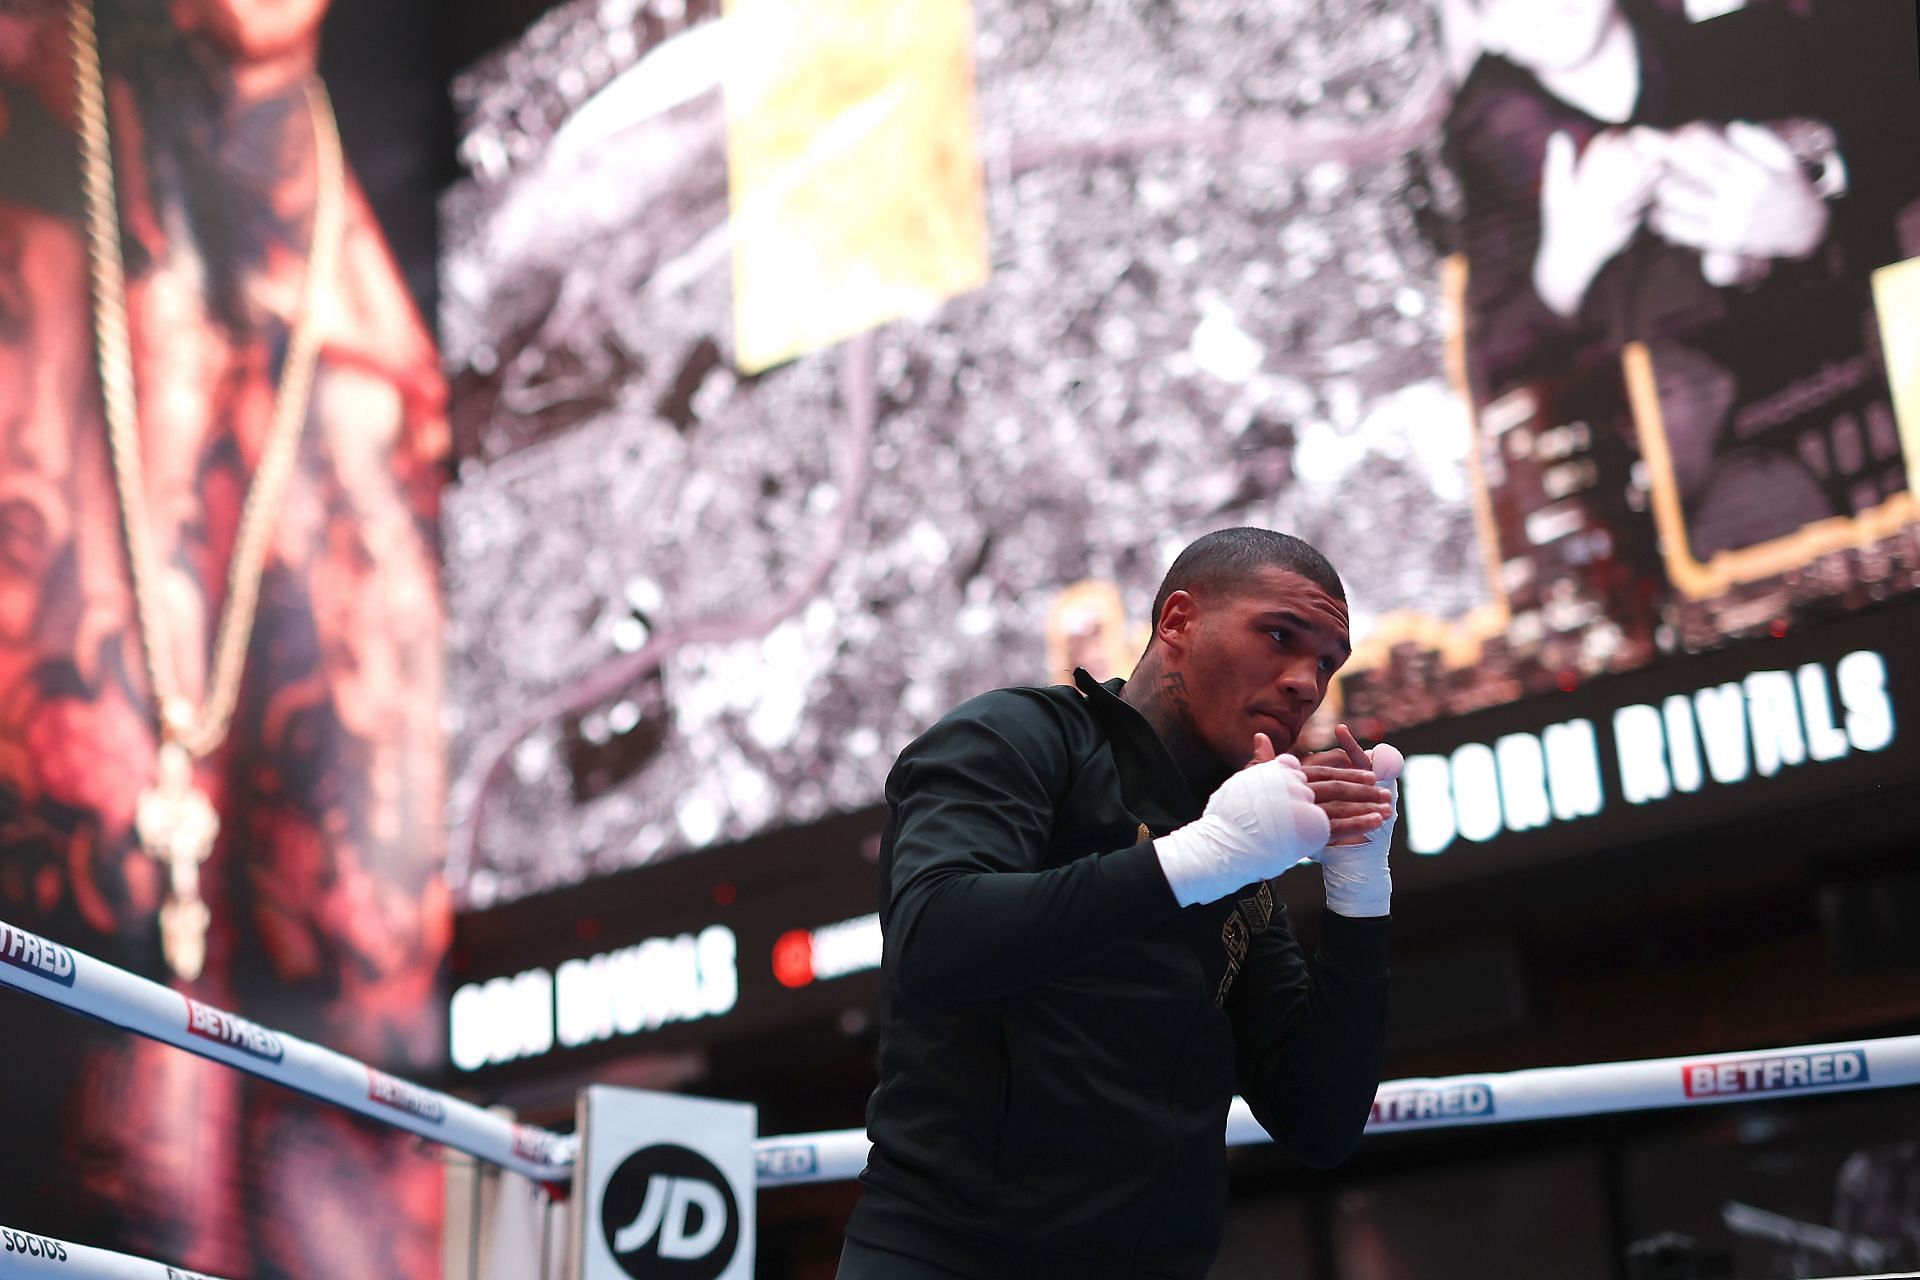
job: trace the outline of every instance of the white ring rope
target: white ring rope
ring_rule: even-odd
[[[570,1182],[578,1139],[512,1123],[455,1097],[389,1076],[359,1061],[187,999],[167,988],[0,921],[0,983],[428,1138],[549,1186]],[[1568,1117],[1920,1085],[1920,1035],[1754,1051],[1384,1082],[1379,1086],[1368,1133]],[[861,1129],[766,1137],[756,1142],[757,1182],[764,1188],[857,1178],[870,1147]],[[130,1270],[15,1270],[17,1256],[0,1250],[0,1275],[165,1276],[149,1264],[85,1250]],[[1226,1145],[1253,1145],[1270,1140],[1242,1099],[1234,1098],[1226,1127]]]
[[[218,1280],[211,1275],[0,1227],[0,1237],[7,1247],[0,1249],[0,1280]],[[1839,1280],[1911,1280],[1918,1273],[1907,1272],[1836,1278]]]
[[[0,921],[0,983],[426,1138],[546,1184],[570,1182],[577,1143],[573,1138],[514,1123],[461,1099],[393,1077],[357,1060],[187,998],[178,992]]]
[[[1920,1085],[1920,1035],[1765,1050],[1383,1082],[1378,1091],[1367,1133],[1572,1117],[1872,1089]],[[856,1178],[866,1163],[869,1144],[863,1131],[848,1130],[763,1139],[757,1145],[758,1184],[763,1188]],[[1255,1145],[1271,1141],[1242,1098],[1233,1099],[1224,1138],[1228,1146]]]
[[[0,1280],[38,1280],[57,1277],[63,1280],[217,1280],[205,1274],[7,1228],[0,1228]]]

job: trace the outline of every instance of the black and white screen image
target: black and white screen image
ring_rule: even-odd
[[[1328,552],[1348,583],[1356,653],[1328,707],[1368,735],[1550,691],[1854,608],[1919,585],[1920,173],[1910,149],[1920,104],[1912,6],[1902,1],[1172,0],[1156,3],[919,2],[961,24],[967,90],[940,119],[972,120],[971,152],[934,156],[982,221],[980,282],[897,308],[897,318],[762,366],[739,349],[765,300],[760,189],[748,190],[755,95],[740,66],[805,62],[765,55],[770,7],[696,0],[576,0],[456,79],[464,179],[446,195],[442,328],[453,392],[457,480],[445,499],[456,892],[476,907],[876,802],[894,753],[958,700],[999,685],[1125,673],[1143,641],[1153,589],[1179,547],[1212,528],[1255,523],[1298,533]],[[805,155],[828,155],[888,111],[887,95],[835,97],[830,66]]]

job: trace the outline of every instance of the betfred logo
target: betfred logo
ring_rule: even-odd
[[[561,1141],[558,1136],[547,1131],[526,1126],[516,1125],[513,1130],[512,1155],[516,1158],[539,1164],[552,1166],[560,1164],[559,1153]]]
[[[1682,1067],[1683,1085],[1688,1098],[1705,1098],[1825,1088],[1863,1083],[1869,1079],[1866,1053],[1863,1049],[1853,1048],[1808,1054],[1790,1054],[1687,1064]]]
[[[74,985],[76,967],[74,954],[66,948],[0,922],[0,960],[37,977],[70,988]]]
[[[1490,1085],[1478,1081],[1431,1087],[1400,1087],[1377,1094],[1372,1109],[1369,1124],[1378,1126],[1456,1118],[1488,1116],[1494,1114],[1494,1094]]]
[[[759,1149],[755,1154],[757,1176],[762,1180],[783,1180],[805,1177],[815,1174],[818,1169],[817,1151],[813,1145],[798,1145]]]
[[[724,1174],[699,1152],[678,1145],[662,1144],[645,1148],[627,1157],[615,1170],[607,1184],[601,1207],[601,1224],[606,1245],[620,1269],[635,1280],[716,1280],[731,1264],[740,1244],[741,1216],[734,1194]]]
[[[45,1238],[9,1230],[0,1230],[0,1247],[5,1253],[63,1263],[69,1260],[65,1245],[60,1242]]]
[[[284,1046],[278,1035],[243,1018],[189,999],[187,1003],[189,1012],[188,1031],[195,1036],[224,1045],[261,1060],[277,1064],[284,1059]]]
[[[374,1102],[411,1115],[435,1125],[441,1124],[445,1120],[447,1112],[444,1100],[432,1092],[369,1067],[369,1099]]]

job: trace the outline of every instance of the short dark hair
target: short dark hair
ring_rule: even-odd
[[[1150,625],[1156,632],[1167,600],[1177,590],[1196,595],[1241,586],[1262,569],[1275,568],[1297,573],[1344,603],[1346,598],[1339,576],[1327,558],[1314,546],[1292,535],[1257,527],[1235,527],[1208,533],[1187,546],[1175,560],[1162,581],[1155,598]]]

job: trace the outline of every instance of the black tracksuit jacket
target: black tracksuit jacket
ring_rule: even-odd
[[[872,1150],[848,1235],[867,1244],[935,1262],[981,1280],[1204,1276],[1220,1244],[1227,1188],[1223,1125],[1236,1090],[1283,1148],[1316,1167],[1343,1161],[1360,1138],[1382,1070],[1388,922],[1325,914],[1323,948],[1310,967],[1266,885],[1253,885],[1226,901],[1180,909],[1150,842],[1200,815],[1203,805],[1148,722],[1118,696],[1121,685],[1076,672],[1077,687],[999,689],[963,704],[904,750],[886,783],[890,816],[881,851],[881,917],[885,935],[879,1083],[867,1110]]]

